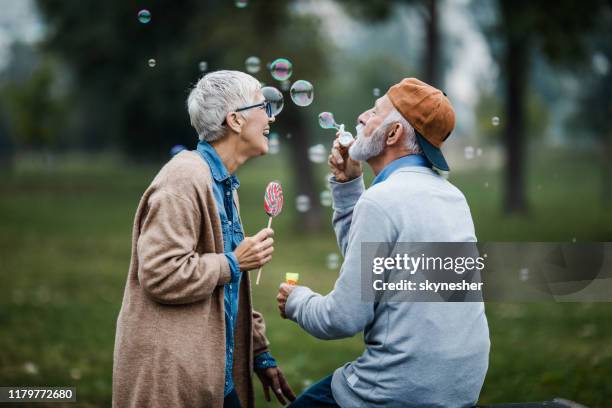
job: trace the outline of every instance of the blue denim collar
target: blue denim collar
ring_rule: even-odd
[[[371,185],[374,185],[384,181],[394,172],[400,168],[410,166],[417,166],[430,167],[430,164],[424,155],[420,154],[412,154],[410,155],[404,156],[393,161],[383,168],[383,170],[376,176]]]
[[[212,145],[205,141],[200,141],[197,146],[198,151],[206,161],[210,167],[211,173],[216,182],[221,183],[228,179],[231,181],[232,187],[237,189],[240,185],[238,178],[234,175],[230,175],[220,157]]]

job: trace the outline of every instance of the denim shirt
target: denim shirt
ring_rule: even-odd
[[[401,157],[393,161],[383,168],[381,172],[376,176],[372,183],[374,185],[379,183],[387,179],[392,173],[401,168],[409,166],[416,166],[431,167],[431,166],[425,156],[421,154],[413,154]]]
[[[224,396],[227,396],[232,390],[234,386],[232,377],[235,327],[238,312],[239,290],[241,274],[238,261],[233,252],[244,238],[244,234],[238,212],[233,199],[233,193],[240,185],[238,178],[234,175],[230,175],[215,149],[208,142],[202,141],[198,143],[197,150],[209,166],[214,181],[213,186],[213,193],[218,210],[221,223],[224,243],[224,252],[230,266],[231,276],[230,282],[224,286],[224,307],[226,331],[226,355]],[[255,359],[256,368],[276,367],[276,362],[268,352],[259,354]]]

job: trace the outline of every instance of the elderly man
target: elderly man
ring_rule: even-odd
[[[374,107],[359,115],[358,136],[347,152],[335,141],[329,161],[333,174],[330,180],[334,203],[333,223],[344,262],[333,290],[325,296],[312,292],[308,287],[281,285],[277,298],[281,315],[296,322],[309,333],[321,339],[338,339],[364,332],[365,351],[358,359],[343,366],[305,391],[290,407],[468,407],[476,403],[487,369],[490,344],[487,321],[482,303],[405,302],[361,302],[361,243],[366,242],[472,242],[476,240],[469,208],[462,193],[439,174],[439,170],[449,171],[448,166],[439,149],[454,128],[455,116],[450,102],[442,92],[414,78],[409,78],[390,88],[387,94],[377,100]],[[360,161],[367,161],[376,176],[370,188],[365,191]]]
[[[262,94],[259,81],[249,75],[234,71],[217,71],[204,76],[191,91],[187,103],[191,123],[199,135],[197,150],[181,152],[164,166],[144,193],[137,210],[133,228],[132,255],[122,307],[118,316],[113,369],[113,407],[250,407],[254,405],[251,377],[254,368],[262,383],[268,401],[270,386],[281,404],[296,398],[269,352],[262,315],[252,310],[250,281],[247,271],[261,267],[271,260],[273,249],[273,231],[265,228],[253,236],[244,238],[238,206],[236,170],[250,158],[268,153],[267,135],[275,113]]]

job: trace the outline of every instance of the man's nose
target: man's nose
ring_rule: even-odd
[[[363,125],[365,126],[369,111],[366,111],[364,112],[358,116],[358,123]]]

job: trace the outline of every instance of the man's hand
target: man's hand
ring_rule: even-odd
[[[255,235],[251,237],[246,237],[235,250],[234,253],[238,261],[241,271],[246,271],[256,269],[261,267],[267,263],[272,259],[273,245],[273,239],[274,231],[270,228],[264,228]]]
[[[333,144],[331,152],[328,159],[328,163],[335,178],[338,182],[346,182],[354,179],[358,177],[362,174],[362,167],[361,162],[351,159],[348,153],[348,147],[344,147],[339,142],[337,137]]]
[[[255,371],[262,384],[266,401],[271,401],[269,391],[271,387],[272,390],[279,402],[283,405],[287,404],[286,397],[290,401],[295,401],[296,397],[279,367],[270,367],[272,368],[260,369],[256,369]]]
[[[286,283],[281,283],[278,294],[276,298],[278,303],[278,307],[280,312],[281,317],[284,319],[286,318],[285,309],[286,303],[289,296],[296,286],[294,285],[290,285]]]

